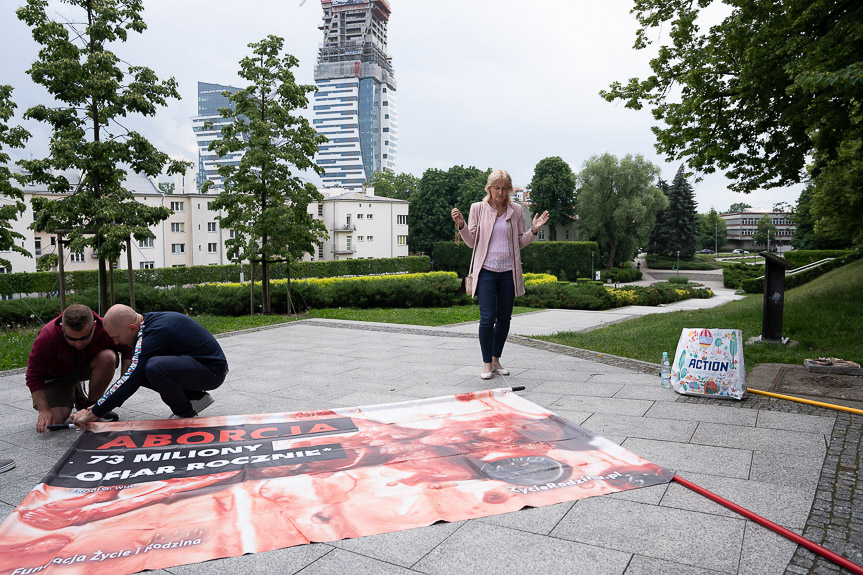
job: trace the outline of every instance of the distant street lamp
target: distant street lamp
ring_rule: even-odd
[[[680,251],[675,252],[677,253],[677,274],[679,277],[679,257]]]
[[[715,248],[714,253],[718,255],[718,216],[715,222]]]
[[[592,250],[591,255],[591,280],[595,279],[594,278],[594,253]]]

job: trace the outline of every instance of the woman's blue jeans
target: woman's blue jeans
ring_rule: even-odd
[[[496,272],[480,269],[476,291],[480,310],[479,339],[484,363],[492,363],[492,357],[500,358],[509,332],[512,312],[515,296],[515,290],[512,270],[504,272]]]

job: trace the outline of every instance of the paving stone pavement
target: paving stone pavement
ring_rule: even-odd
[[[513,334],[502,358],[513,375],[481,381],[476,325],[435,328],[308,320],[280,326],[219,336],[232,370],[205,415],[272,412],[373,404],[459,393],[493,387],[524,386],[523,396],[689,480],[809,538],[856,563],[863,563],[863,495],[859,481],[861,416],[751,394],[741,401],[684,397],[659,386],[657,365],[550,344],[518,334],[534,331],[526,320]],[[221,573],[233,570],[257,573],[444,573],[689,574],[842,573],[837,567],[776,534],[675,483],[489,517],[331,543],[319,543],[161,570],[175,575]],[[15,457],[17,468],[0,475],[0,521],[6,517],[76,439],[74,430],[38,435],[22,371],[0,373],[0,457]],[[118,410],[123,419],[166,418],[166,408],[152,392],[143,389]],[[541,327],[571,321],[572,314],[530,314]]]

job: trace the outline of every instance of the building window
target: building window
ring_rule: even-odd
[[[363,214],[357,214],[357,219],[363,219]]]
[[[216,222],[208,222],[207,225],[207,231],[213,233],[217,231],[216,226]]]
[[[41,237],[36,237],[34,241],[35,241],[34,252],[37,257],[42,255],[41,241]]]
[[[176,244],[172,244],[172,253],[175,254],[184,254],[185,252],[185,244],[183,243],[180,243]]]
[[[154,246],[154,238],[147,238],[139,240],[139,247],[142,248],[153,248]]]
[[[184,202],[178,201],[171,201],[170,204],[170,209],[175,212],[183,212],[184,210]]]
[[[171,266],[171,267],[176,268],[182,268],[186,267],[185,264],[176,264]]]
[[[217,243],[208,243],[208,253],[212,254],[217,253]]]
[[[407,235],[398,235],[397,238],[397,245],[402,246],[407,245]]]
[[[400,225],[407,225],[407,215],[397,215],[397,224]]]
[[[358,241],[361,242],[364,240],[364,237],[360,235],[359,237],[358,235]]]
[[[570,232],[569,230],[565,230],[565,239],[568,240],[570,239]]]
[[[229,238],[232,239],[236,238],[237,236],[237,234],[235,230],[230,230],[229,233]]]
[[[213,209],[212,207],[213,201],[209,201],[208,200],[207,205],[208,210],[212,210]]]
[[[144,261],[140,262],[139,267],[141,269],[154,269],[154,261]]]
[[[373,220],[373,214],[367,214],[367,219],[371,220],[372,218]]]
[[[318,206],[318,215],[319,217],[323,217],[324,214],[323,213],[324,207],[322,203],[319,203]]]
[[[184,233],[184,223],[172,222],[171,225],[171,232],[176,233]]]
[[[84,253],[82,252],[78,252],[76,253],[74,252],[70,254],[70,262],[75,263],[81,263],[85,261]]]
[[[540,240],[544,240],[545,238],[545,231],[541,229],[540,231],[539,229],[538,238]]]
[[[373,238],[373,236],[368,236],[367,235],[366,240],[370,242],[374,241]]]
[[[318,249],[318,259],[323,259],[324,257],[324,251],[323,244],[319,244]]]
[[[56,246],[56,236],[51,236],[50,239],[50,245],[52,246]]]

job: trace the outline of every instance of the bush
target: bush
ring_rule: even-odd
[[[401,258],[358,259],[331,261],[295,262],[290,265],[291,278],[350,276],[395,273],[420,273],[430,271],[430,259],[426,256],[412,256]],[[136,291],[139,285],[155,287],[194,285],[203,283],[238,282],[242,269],[245,279],[249,278],[250,266],[246,263],[241,266],[237,264],[208,266],[194,266],[182,268],[163,268],[144,270],[132,270]],[[37,272],[5,274],[0,282],[0,295],[43,293],[50,293],[59,289],[58,272]],[[98,270],[66,272],[66,292],[77,292],[98,287]],[[114,271],[115,292],[128,291],[128,270],[118,269]],[[286,278],[286,268],[284,263],[270,265],[270,278]],[[255,265],[255,278],[261,278],[260,264]]]
[[[712,259],[708,261],[688,260],[681,259],[679,262],[681,270],[705,270],[718,269],[722,267],[719,263]],[[677,263],[677,258],[667,258],[647,253],[646,257],[647,267],[654,269],[676,269]]]
[[[556,274],[561,278],[576,278],[589,272],[591,268],[591,251],[598,257],[599,251],[596,242],[555,242],[535,241],[521,251],[522,269],[524,273],[543,273]],[[433,259],[437,270],[453,271],[459,274],[466,274],[470,264],[471,249],[463,241],[458,246],[452,241],[433,243]]]
[[[666,281],[671,284],[688,284],[689,282],[688,277],[686,276],[674,275],[676,276],[670,276]]]
[[[783,253],[784,259],[790,263],[795,268],[801,267],[821,260],[827,258],[841,258],[852,254],[854,250],[794,250]]]
[[[742,283],[746,280],[765,275],[764,265],[751,265],[736,263],[730,264],[725,264],[723,268],[723,286],[730,289],[741,289]]]
[[[820,265],[792,275],[786,274],[784,282],[784,286],[786,290],[802,285],[832,270],[845,265],[859,259],[863,258],[863,250],[853,251],[844,257],[838,258]],[[760,277],[743,281],[741,287],[747,293],[764,293],[764,278]]]
[[[601,279],[604,281],[616,283],[626,283],[640,280],[643,276],[642,272],[634,268],[627,266],[628,267],[614,268],[611,270],[601,270]]]

